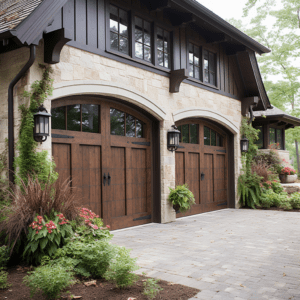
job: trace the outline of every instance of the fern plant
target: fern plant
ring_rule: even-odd
[[[183,213],[189,210],[194,203],[195,205],[195,199],[193,194],[189,189],[187,184],[183,184],[185,185],[177,185],[175,189],[169,188],[170,192],[168,199],[173,205],[176,211],[178,209]]]

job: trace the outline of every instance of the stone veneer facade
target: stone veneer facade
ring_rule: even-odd
[[[54,92],[52,97],[44,104],[49,112],[51,108],[51,100],[56,99],[62,96],[87,93],[114,97],[124,99],[137,105],[148,111],[160,120],[161,140],[161,211],[163,223],[173,221],[176,217],[175,212],[167,200],[169,187],[175,187],[175,154],[167,150],[167,130],[178,120],[189,117],[205,117],[220,123],[234,134],[235,166],[235,183],[236,185],[240,169],[239,131],[241,120],[241,102],[237,100],[184,83],[181,84],[179,93],[169,93],[169,78],[107,58],[68,46],[64,46],[61,53],[60,63],[53,65]],[[0,99],[0,151],[4,150],[4,140],[8,134],[7,107],[7,92],[9,83],[25,64],[29,57],[29,49],[23,48],[0,55],[1,72],[0,77],[1,82]],[[24,90],[29,90],[32,83],[41,78],[41,71],[38,67],[38,63],[43,63],[43,45],[41,42],[37,50],[37,58],[34,64],[23,78],[16,85],[14,91],[14,101],[15,137],[17,141],[20,118],[18,106],[26,101],[21,97]],[[51,140],[49,137],[46,142],[40,145],[38,149],[45,149],[51,153]],[[235,202],[238,207],[237,198]]]

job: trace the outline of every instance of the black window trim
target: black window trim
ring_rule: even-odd
[[[284,133],[284,128],[280,127],[273,126],[269,126],[268,130],[269,140],[269,145],[267,146],[271,145],[270,134],[270,128],[275,129],[275,144],[278,143],[277,138],[277,130],[280,130],[281,132],[281,143],[279,151],[280,150],[284,150],[284,138],[283,131]]]
[[[211,51],[213,50],[206,48],[208,47],[202,47],[202,75],[203,83],[209,86],[214,87],[218,87],[218,83],[219,81],[218,76],[218,72],[217,72],[219,68],[218,61],[218,55],[217,51]],[[207,51],[209,55],[209,53],[213,53],[215,56],[215,80],[216,84],[214,85],[211,84],[207,82],[204,82],[204,72],[205,74],[204,65],[204,51]]]
[[[145,15],[131,7],[126,6],[118,3],[112,0],[105,0],[106,7],[105,12],[106,24],[106,28],[105,35],[106,33],[105,44],[105,51],[108,53],[119,56],[124,58],[156,69],[170,73],[173,68],[173,35],[174,27],[170,26]],[[110,48],[110,5],[113,5],[128,12],[128,24],[129,56],[123,53]],[[134,36],[135,24],[135,16],[136,16],[151,23],[152,34],[151,39],[152,44],[151,45],[152,50],[151,52],[152,58],[151,62],[135,57],[135,40]],[[157,27],[159,27],[166,31],[170,32],[170,49],[169,68],[163,67],[158,65],[157,50],[157,41],[156,37],[157,31]]]

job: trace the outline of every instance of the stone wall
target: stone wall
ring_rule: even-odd
[[[181,84],[179,93],[169,93],[169,78],[107,58],[65,45],[61,53],[61,62],[53,66],[54,90],[53,97],[46,101],[45,106],[49,112],[51,108],[51,100],[61,97],[61,87],[65,85],[70,87],[68,91],[72,94],[78,84],[92,83],[95,88],[94,94],[109,95],[124,99],[118,87],[122,87],[125,93],[131,93],[134,97],[127,96],[126,100],[133,102],[154,115],[161,120],[161,174],[162,180],[161,184],[162,196],[161,209],[164,223],[175,219],[175,213],[167,200],[169,191],[168,187],[175,187],[175,154],[167,150],[167,131],[174,122],[174,115],[179,121],[180,116],[198,117],[204,116],[220,123],[229,129],[235,136],[235,182],[237,182],[240,167],[239,132],[241,120],[241,102],[237,100],[202,89],[185,83]],[[29,55],[29,49],[22,49],[0,55],[1,73],[4,61],[6,70],[11,66],[10,72],[11,76],[6,79],[7,87],[11,79],[26,62]],[[15,112],[22,100],[19,96],[23,89],[28,89],[34,80],[40,79],[41,73],[37,63],[42,62],[43,52],[42,43],[37,50],[37,60],[23,80],[18,85],[15,100]],[[1,107],[5,107],[4,112],[0,114],[0,124],[4,124],[0,130],[0,144],[7,135],[7,92],[5,95],[6,88],[2,84],[0,98]],[[48,141],[39,146],[39,149],[45,149],[51,152],[51,142],[49,138]],[[17,121],[15,123],[17,128],[19,117],[16,112]],[[192,108],[188,115],[185,109]],[[156,113],[155,108],[162,114]],[[16,64],[14,56],[18,58]]]

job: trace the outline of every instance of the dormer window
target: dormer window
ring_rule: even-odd
[[[157,30],[157,49],[158,65],[167,68],[169,68],[170,50],[170,33],[158,27]]]
[[[191,43],[189,43],[189,76],[194,78],[200,80],[200,48],[197,46]]]
[[[216,85],[216,54],[208,51],[207,50],[203,50],[203,81],[212,85]]]
[[[151,23],[144,20],[138,17],[135,17],[135,55],[136,57],[147,61],[150,62],[152,61],[151,52],[152,43],[151,42],[151,38],[152,34],[151,29]]]

